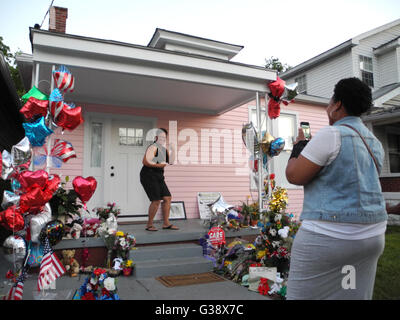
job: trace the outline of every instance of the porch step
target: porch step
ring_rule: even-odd
[[[137,261],[156,260],[174,258],[184,258],[197,257],[202,256],[203,248],[199,245],[188,243],[184,243],[180,244],[172,244],[153,246],[143,246],[137,247],[130,251],[130,259]]]
[[[150,246],[140,246],[135,249],[130,251],[129,257],[135,262],[134,276],[137,278],[145,278],[169,275],[175,275],[208,272],[212,270],[213,266],[212,262],[203,257],[203,250],[201,246],[193,243],[182,243],[178,244],[166,244]]]
[[[136,261],[134,276],[139,279],[142,278],[148,278],[161,276],[165,276],[187,274],[208,272],[212,271],[213,267],[212,262],[208,260],[201,256],[201,257],[178,258],[162,259],[140,261]]]

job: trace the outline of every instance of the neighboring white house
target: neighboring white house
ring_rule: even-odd
[[[381,175],[381,184],[389,207],[396,207],[395,211],[400,213],[400,19],[394,21],[352,38],[329,50],[294,67],[279,76],[288,83],[299,82],[299,92],[306,94],[328,98],[332,96],[335,84],[341,79],[349,77],[357,77],[361,79],[371,87],[373,94],[374,109],[363,117],[363,120],[380,140],[385,148],[386,156]]]

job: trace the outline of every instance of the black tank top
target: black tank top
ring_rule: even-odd
[[[156,153],[152,161],[153,162],[158,164],[164,162],[169,163],[169,156],[167,151],[166,148],[155,142],[156,143],[151,144],[148,148],[153,145],[157,147]],[[150,169],[155,172],[164,174],[164,168],[146,167],[145,165],[144,168]],[[146,151],[147,153],[147,148]]]

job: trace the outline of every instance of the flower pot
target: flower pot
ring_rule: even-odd
[[[132,274],[133,268],[131,267],[127,268],[123,268],[123,275],[126,276],[130,276]]]
[[[257,226],[258,222],[258,221],[259,220],[251,220],[250,224],[252,224],[250,225],[254,227]]]

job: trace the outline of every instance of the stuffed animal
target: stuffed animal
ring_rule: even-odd
[[[72,238],[77,239],[79,239],[81,233],[83,221],[80,217],[79,215],[73,214],[68,214],[68,215],[65,220],[64,224],[66,228],[66,237],[70,239]]]
[[[63,258],[62,257],[62,262],[65,268],[71,277],[75,277],[78,275],[80,268],[79,270],[79,265],[78,261],[74,258],[75,254],[75,250],[62,250],[62,254]]]
[[[92,237],[96,236],[97,232],[97,230],[99,227],[101,222],[100,219],[96,218],[92,218],[88,219],[85,219],[84,222],[83,226],[82,235],[88,237]]]

